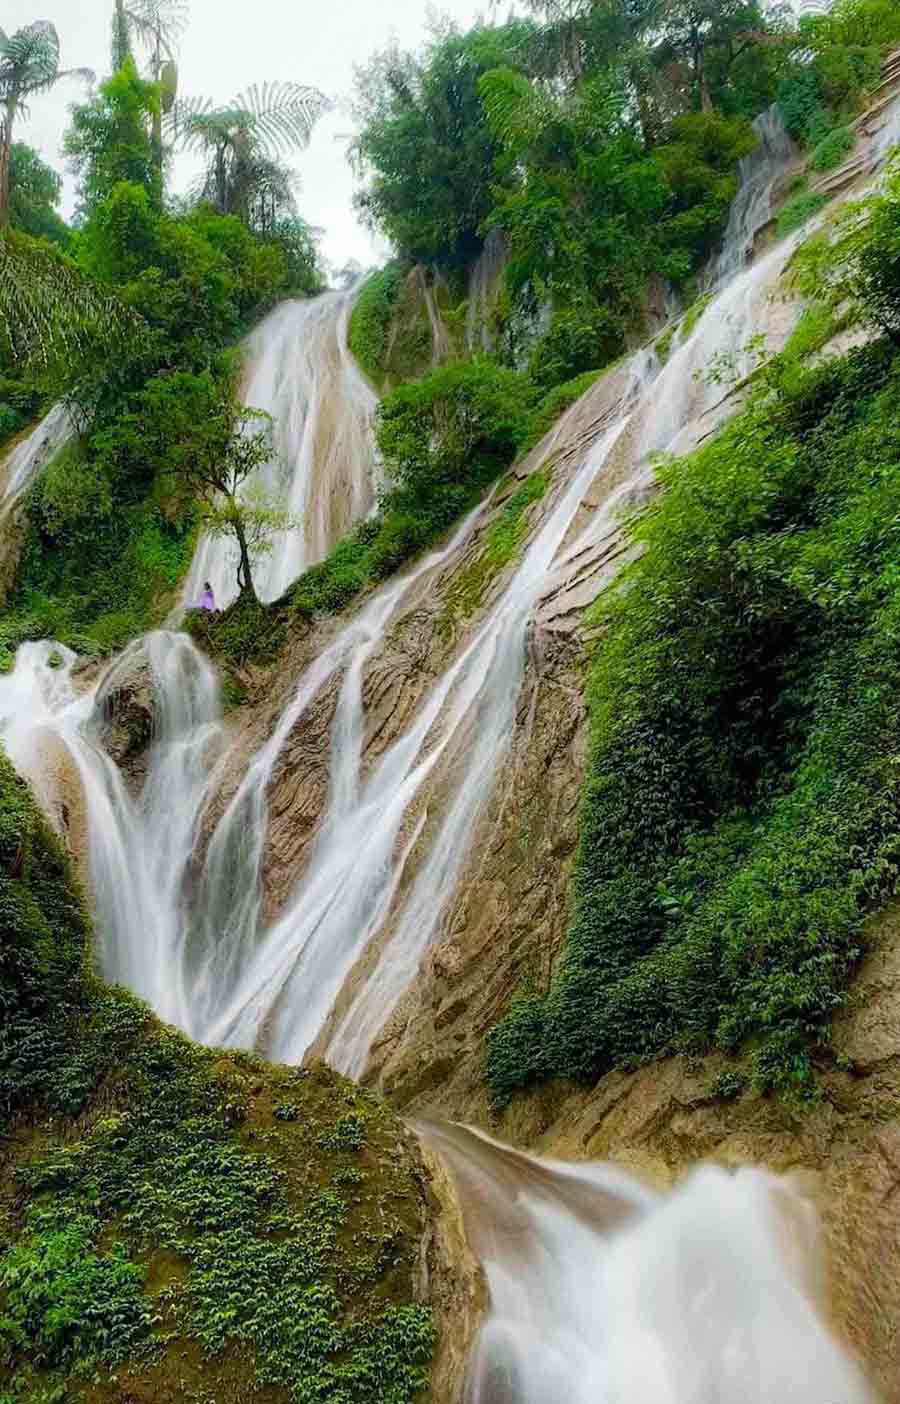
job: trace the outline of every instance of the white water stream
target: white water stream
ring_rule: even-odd
[[[324,558],[336,541],[373,508],[379,481],[373,431],[375,396],[347,348],[347,329],[355,292],[350,290],[282,304],[257,327],[248,340],[246,372],[240,393],[244,402],[273,416],[273,458],[247,482],[263,489],[288,509],[295,526],[275,539],[272,550],[255,564],[254,579],[261,600],[276,600],[306,567]],[[206,580],[212,584],[219,607],[224,607],[236,597],[236,555],[229,540],[205,538],[199,545],[182,595],[185,605],[196,604]]]
[[[871,1397],[859,1373],[825,1326],[824,1278],[816,1218],[811,1206],[783,1180],[749,1168],[733,1174],[711,1166],[700,1167],[672,1194],[656,1195],[610,1165],[545,1161],[510,1149],[475,1131],[456,1126],[424,1124],[417,1129],[452,1169],[463,1206],[468,1238],[485,1270],[492,1307],[473,1352],[467,1384],[466,1404],[864,1404]]]
[[[7,455],[0,466],[0,525],[4,521],[30,487],[39,473],[73,433],[70,418],[64,404],[56,404],[28,436],[23,439]]]
[[[354,1076],[363,1073],[370,1047],[438,934],[470,852],[471,841],[513,737],[530,621],[540,600],[591,541],[609,531],[622,504],[647,477],[650,454],[689,443],[692,424],[723,392],[697,376],[714,355],[733,357],[735,375],[750,367],[747,339],[772,317],[770,295],[791,248],[785,244],[733,280],[712,302],[687,340],[675,346],[665,367],[647,349],[636,353],[623,374],[619,410],[569,474],[552,483],[544,516],[499,599],[374,764],[365,768],[364,670],[416,583],[456,558],[479,513],[464,523],[448,545],[378,592],[342,629],[302,675],[274,733],[254,757],[200,857],[199,818],[216,785],[211,763],[221,745],[217,692],[209,667],[186,637],[158,632],[130,647],[91,697],[75,697],[66,667],[51,669],[52,645],[25,645],[11,677],[0,680],[0,727],[13,758],[40,785],[40,756],[50,732],[73,759],[84,791],[90,869],[105,972],[146,996],[162,1014],[202,1041],[263,1048],[272,1058],[296,1062],[326,1032],[328,1061]],[[303,873],[275,921],[265,927],[263,896],[268,790],[296,726],[326,687],[340,684],[333,726],[329,802]],[[141,795],[132,801],[116,768],[102,750],[97,722],[105,700],[139,662],[151,673],[155,698],[156,731]],[[349,974],[374,942],[380,953],[334,1019],[330,1016]],[[602,505],[578,528],[579,512],[589,488]]]
[[[147,997],[162,1015],[202,1041],[262,1049],[274,1058],[298,1062],[317,1040],[337,1068],[355,1074],[441,929],[513,737],[531,623],[542,599],[595,541],[608,534],[623,504],[647,481],[652,453],[686,448],[723,391],[701,377],[712,358],[728,358],[737,377],[753,366],[749,337],[768,328],[776,345],[789,328],[772,296],[792,243],[730,279],[662,367],[649,350],[637,352],[620,375],[621,400],[583,456],[553,475],[542,518],[498,598],[375,761],[365,763],[365,676],[392,622],[463,549],[481,518],[474,512],[445,546],[370,598],[302,674],[272,736],[262,745],[208,838],[202,823],[227,761],[215,673],[185,636],[161,630],[132,645],[98,685],[79,693],[75,657],[49,642],[22,645],[12,674],[0,678],[0,736],[15,765],[34,782],[43,804],[87,855],[103,972]],[[815,1295],[779,1229],[778,1194],[764,1177],[704,1172],[680,1193],[660,1201],[601,1167],[547,1166],[445,1129],[442,1150],[457,1173],[490,1284],[492,1308],[473,1367],[470,1404],[858,1404],[865,1392],[810,1305]],[[371,396],[343,349],[348,300],[331,296],[278,310],[261,331],[244,398],[276,413],[281,454],[263,476],[285,490],[308,528],[278,544],[259,586],[272,599],[372,502]],[[265,924],[263,882],[270,789],[305,712],[334,685],[339,689],[331,735],[329,802],[296,885],[274,920]],[[154,733],[143,779],[130,789],[104,748],[104,727],[115,698],[142,678],[153,688]],[[219,547],[207,542],[200,548],[185,595],[189,601],[207,577],[227,600],[231,569]],[[348,986],[348,977],[368,951],[367,973]]]

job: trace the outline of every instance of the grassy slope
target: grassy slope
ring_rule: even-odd
[[[397,1120],[373,1098],[325,1069],[274,1068],[249,1055],[202,1049],[160,1023],[135,998],[103,986],[87,971],[88,918],[67,861],[24,786],[0,757],[0,1244],[0,1401],[4,1404],[151,1400],[227,1404],[238,1400],[401,1404],[420,1396],[432,1354],[430,1311],[412,1300],[424,1206],[419,1171]]]

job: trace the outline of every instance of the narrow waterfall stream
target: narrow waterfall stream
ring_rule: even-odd
[[[791,315],[774,296],[793,241],[744,269],[750,214],[735,223],[724,250],[736,270],[664,365],[643,348],[618,373],[621,397],[588,447],[552,479],[542,519],[493,603],[373,762],[365,759],[365,670],[414,594],[460,558],[486,509],[475,510],[443,546],[369,598],[302,673],[272,735],[260,747],[215,823],[209,818],[229,752],[216,672],[185,635],[159,630],[133,643],[93,687],[80,688],[76,655],[49,641],[22,645],[13,672],[0,678],[0,736],[11,759],[87,859],[102,973],[146,997],[160,1014],[202,1042],[258,1049],[277,1061],[300,1062],[314,1045],[341,1072],[364,1075],[373,1043],[439,934],[512,741],[532,621],[542,601],[652,482],[652,455],[687,449],[723,392],[701,375],[713,358],[729,358],[738,377],[754,366],[750,336],[765,330],[775,350],[789,331]],[[814,1226],[804,1202],[771,1176],[701,1169],[674,1194],[658,1197],[609,1167],[542,1162],[461,1127],[421,1127],[455,1175],[472,1243],[484,1264],[492,1306],[472,1360],[468,1404],[862,1404],[867,1390],[824,1324]],[[281,307],[255,333],[244,398],[274,414],[278,452],[261,481],[284,494],[305,528],[279,542],[258,580],[261,597],[271,600],[372,506],[378,474],[370,428],[374,397],[346,351],[347,294]],[[274,919],[267,921],[263,884],[270,786],[297,725],[329,685],[338,689],[331,738],[328,802],[296,884]],[[152,692],[154,728],[144,774],[127,782],[104,745],[111,700],[141,679]],[[233,596],[233,569],[220,543],[202,542],[184,590],[188,604],[209,578],[222,604]]]
[[[341,536],[373,508],[379,477],[372,428],[376,398],[347,348],[347,329],[354,293],[328,292],[313,299],[282,303],[250,334],[242,393],[244,402],[273,416],[273,459],[250,480],[284,503],[299,528],[280,535],[271,552],[258,563],[254,576],[259,597],[267,602],[278,598],[306,567],[322,559]],[[210,580],[220,607],[232,602],[236,593],[236,572],[230,542],[220,539],[200,542],[182,595],[188,606],[198,599],[205,581]]]

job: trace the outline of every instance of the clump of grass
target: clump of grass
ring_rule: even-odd
[[[828,202],[828,196],[820,192],[801,191],[787,201],[779,213],[776,222],[776,234],[778,238],[783,238],[801,227]]]
[[[847,127],[837,127],[820,140],[809,155],[808,166],[815,171],[826,171],[837,167],[854,148],[856,139],[852,130]]]

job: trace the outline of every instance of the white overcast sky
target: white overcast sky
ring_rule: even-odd
[[[179,45],[180,91],[185,95],[203,95],[223,104],[255,80],[294,80],[314,85],[337,99],[350,97],[354,67],[394,39],[404,48],[417,48],[425,38],[430,13],[448,15],[464,26],[490,9],[489,0],[440,0],[436,7],[416,0],[190,0],[190,23]],[[367,266],[384,255],[356,219],[352,206],[353,178],[345,156],[346,141],[341,139],[353,126],[347,113],[334,112],[320,122],[309,148],[291,157],[302,183],[298,204],[305,218],[324,230],[323,251],[336,268],[352,257]],[[0,0],[0,24],[9,33],[38,18],[51,20],[60,31],[62,67],[89,66],[103,77],[109,70],[109,40],[113,0]],[[30,119],[18,122],[15,137],[33,144],[56,169],[64,169],[60,149],[69,103],[82,97],[85,85],[66,79],[50,93],[34,100]],[[190,182],[194,167],[182,157],[175,164],[172,187],[180,191]],[[72,183],[67,180],[65,214],[72,213]]]

